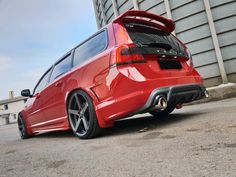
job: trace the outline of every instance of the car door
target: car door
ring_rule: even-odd
[[[41,123],[45,121],[45,114],[44,114],[42,101],[44,96],[44,90],[48,83],[50,77],[51,69],[49,69],[41,78],[37,84],[33,92],[33,96],[30,98],[28,100],[26,105],[27,107],[28,120],[32,127],[34,128],[40,126]]]
[[[66,117],[66,114],[65,91],[67,79],[67,73],[72,67],[72,60],[71,53],[69,53],[58,62],[54,65],[50,79],[50,83],[48,87],[47,88],[47,99],[44,100],[45,109],[44,109],[46,121],[50,123],[51,128],[56,128],[58,127],[53,127],[54,125],[58,126],[65,121]]]

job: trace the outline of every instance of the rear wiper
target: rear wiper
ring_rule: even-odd
[[[164,43],[159,43],[155,42],[153,43],[142,43],[142,45],[155,47],[162,48],[168,51],[172,49],[172,46],[168,44]]]

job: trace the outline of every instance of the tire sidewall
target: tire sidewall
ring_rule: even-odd
[[[17,122],[18,124],[18,128],[21,139],[26,139],[30,136],[29,135],[27,131],[27,127],[23,117],[22,118],[22,114],[20,114],[19,113]],[[19,121],[21,121],[21,123],[24,128],[24,135],[22,132],[19,128]]]

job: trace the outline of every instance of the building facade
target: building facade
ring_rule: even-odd
[[[207,87],[214,86],[231,82],[236,83],[236,0],[155,0],[93,0],[98,29],[102,27],[113,20],[117,16],[128,10],[146,10],[174,20],[176,24],[176,28],[174,34],[188,46],[193,56],[193,63],[195,67],[204,78],[204,83]]]
[[[15,123],[17,121],[18,113],[22,110],[27,99],[28,98],[23,97],[19,96],[21,97],[15,97],[0,101],[0,125],[3,125],[11,123]]]

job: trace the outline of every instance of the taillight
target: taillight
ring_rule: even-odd
[[[135,44],[124,44],[120,46],[116,49],[115,55],[116,57],[116,65],[130,64],[137,63],[141,63],[146,62],[146,61],[143,55],[139,53],[139,50]]]
[[[195,67],[193,65],[192,57],[191,53],[189,49],[186,49],[187,55],[188,53],[188,58],[189,58],[186,63],[191,67]]]

